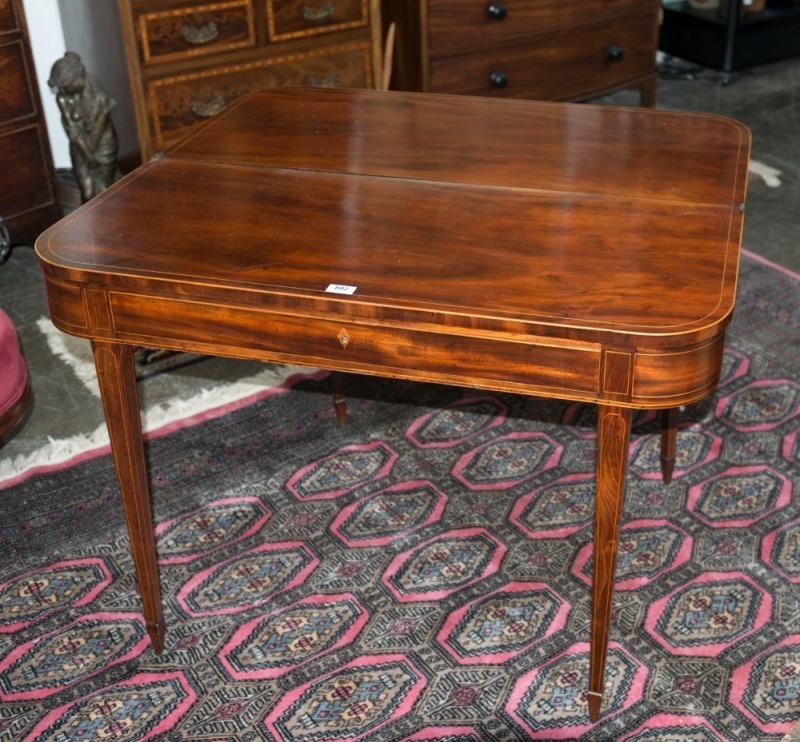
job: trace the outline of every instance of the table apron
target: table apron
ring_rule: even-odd
[[[665,408],[696,401],[711,392],[716,385],[722,358],[724,332],[701,344],[667,350],[636,349],[622,344],[612,345],[544,337],[474,331],[446,326],[419,328],[401,324],[336,317],[317,317],[271,310],[113,290],[70,287],[56,280],[47,283],[53,322],[67,333],[128,344],[312,366],[323,368],[584,401],[643,408]]]

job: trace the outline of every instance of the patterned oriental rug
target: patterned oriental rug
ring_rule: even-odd
[[[800,456],[800,348],[800,285],[794,277],[748,258],[743,263],[738,304],[719,388],[712,398],[683,412],[675,479],[666,487],[659,478],[659,423],[653,414],[638,414],[631,442],[627,497],[619,558],[604,715],[591,726],[586,713],[595,436],[594,407],[448,387],[352,377],[348,423],[340,428],[334,419],[327,379],[306,378],[289,391],[148,442],[167,625],[166,650],[159,658],[149,650],[110,459],[104,454],[3,490],[0,532],[0,740],[276,740],[295,742],[350,740],[473,742],[488,740],[781,740],[800,718],[800,514],[797,467]]]

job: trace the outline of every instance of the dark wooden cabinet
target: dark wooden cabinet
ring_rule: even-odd
[[[30,46],[22,0],[0,0],[0,174],[0,213],[8,231],[11,243],[32,243],[41,231],[55,222],[60,216],[55,175]]]
[[[761,12],[749,12],[742,0],[731,0],[718,8],[710,9],[695,8],[685,0],[665,0],[659,46],[665,53],[722,71],[722,82],[727,82],[734,71],[800,54],[800,2],[796,0],[768,0]],[[727,12],[730,7],[737,9],[735,13]]]
[[[407,90],[553,100],[583,100],[623,88],[639,88],[644,105],[653,105],[655,95],[659,0],[584,0],[580,3],[561,0],[504,0],[496,3],[485,0],[385,0],[384,22],[398,24],[392,87]]]
[[[95,74],[119,105],[114,118],[120,142],[120,161],[124,170],[174,142],[197,123],[211,117],[239,96],[261,89],[285,85],[372,88],[378,80],[381,55],[380,17],[375,0],[230,0],[200,3],[166,0],[59,0],[67,48],[81,55],[89,71]]]

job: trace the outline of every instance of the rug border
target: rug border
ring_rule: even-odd
[[[144,439],[149,441],[171,433],[224,415],[255,403],[270,396],[285,393],[301,382],[307,380],[322,380],[330,374],[327,370],[295,370],[273,386],[265,387],[241,396],[236,396],[183,417],[172,417],[185,407],[193,405],[205,398],[224,394],[237,384],[246,383],[255,383],[260,374],[233,382],[229,386],[203,391],[188,399],[175,404],[172,410],[157,406],[142,413]],[[111,452],[106,424],[102,423],[93,433],[59,440],[52,439],[39,450],[12,460],[0,461],[0,491],[22,483],[33,475],[44,475],[65,469]],[[288,369],[299,369],[295,365]],[[154,413],[148,420],[148,413]]]
[[[774,262],[762,256],[742,247],[741,253],[746,256],[761,264],[779,272],[796,281],[800,281],[800,274],[791,269]]]

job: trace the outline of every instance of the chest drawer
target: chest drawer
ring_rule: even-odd
[[[428,21],[429,47],[432,51],[454,47],[489,43],[557,29],[563,29],[617,17],[640,10],[643,6],[639,0],[533,0],[428,0]]]
[[[406,378],[422,378],[461,382],[467,377],[478,385],[494,388],[540,390],[555,394],[567,392],[585,399],[596,399],[599,385],[600,348],[548,345],[509,340],[459,336],[409,328],[375,327],[313,317],[290,316],[246,308],[221,308],[215,304],[112,292],[109,296],[113,325],[118,337],[138,343],[157,336],[162,341],[179,340],[183,346],[202,353],[208,346],[208,337],[218,338],[217,353],[222,348],[234,355],[240,347],[262,354],[265,359],[290,362],[314,363],[324,368],[347,368],[357,371],[376,367],[389,368]],[[349,336],[346,348],[341,341],[342,330]],[[171,318],[166,327],[164,317]]]
[[[0,149],[3,153],[2,162],[5,171],[13,174],[13,178],[0,178],[0,202],[3,216],[8,219],[48,204],[53,200],[47,179],[48,165],[44,158],[41,139],[42,133],[36,126],[28,126],[0,137]]]
[[[301,54],[263,58],[249,63],[227,66],[206,71],[150,81],[147,86],[152,134],[157,151],[187,132],[192,126],[222,110],[226,105],[242,95],[271,87],[303,85],[322,87],[367,87],[372,76],[369,40],[365,40],[337,46],[326,47]]]
[[[267,0],[267,14],[269,39],[274,42],[313,36],[318,34],[368,26],[368,13],[367,0]]]
[[[532,40],[524,40],[473,51],[468,54],[432,59],[430,66],[430,90],[434,92],[557,100],[574,98],[595,90],[602,90],[653,71],[655,64],[655,45],[657,41],[657,15],[653,13],[601,27],[589,27],[538,36]]]
[[[228,2],[200,4],[175,9],[144,13],[138,17],[138,32],[142,57],[145,64],[163,62],[229,50],[255,46],[256,40],[253,10],[250,0],[232,0]]]
[[[21,42],[17,41],[9,44],[0,45],[0,99],[2,103],[2,121],[8,121],[21,118],[35,114],[36,110],[31,93],[26,84],[28,78],[24,60],[24,50]]]
[[[0,33],[6,33],[14,31],[18,29],[18,24],[11,0],[0,0]]]

